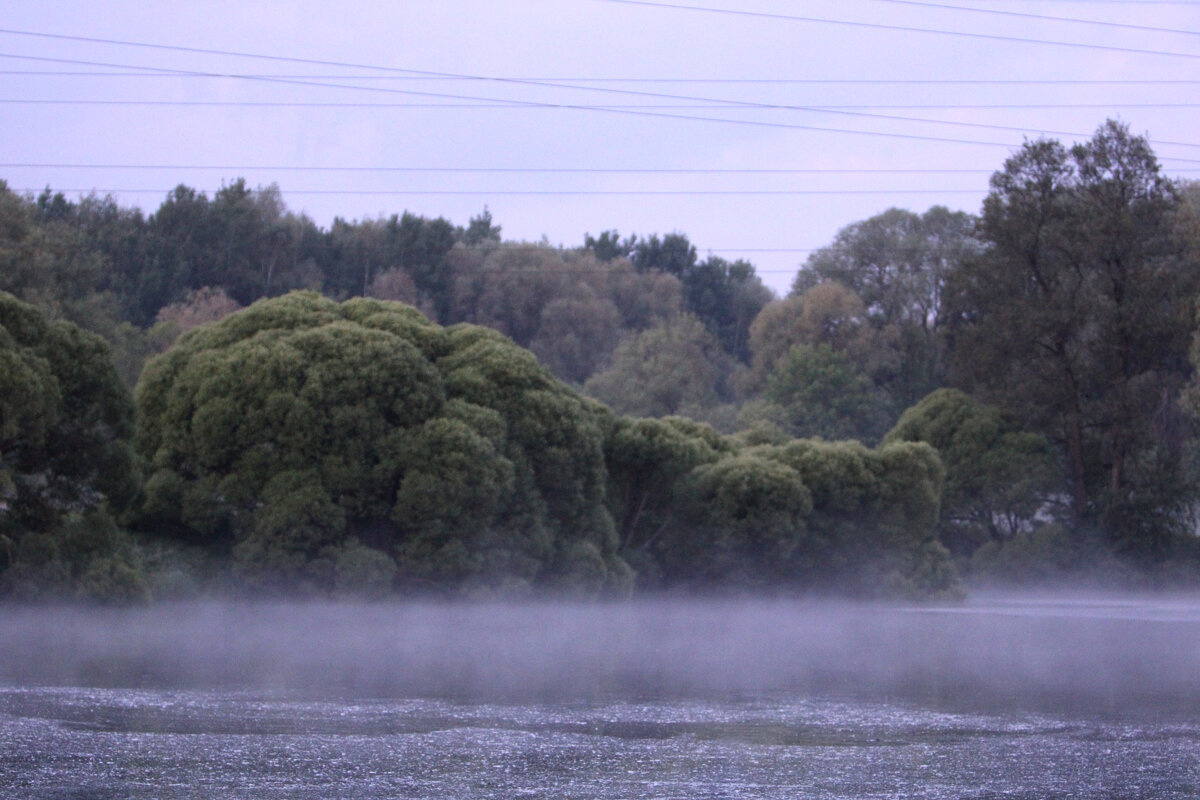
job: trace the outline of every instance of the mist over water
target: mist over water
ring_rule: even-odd
[[[423,798],[932,798],[1195,798],[1200,785],[1200,597],[990,597],[948,606],[742,600],[661,600],[621,603],[181,604],[134,610],[0,607],[0,798],[418,797]]]
[[[74,685],[103,687],[260,689],[342,697],[420,696],[476,699],[570,701],[611,697],[700,697],[796,692],[980,707],[1074,708],[1106,713],[1190,713],[1200,707],[1200,597],[1045,597],[1030,599],[992,596],[961,605],[911,606],[748,600],[665,600],[606,604],[532,603],[462,604],[188,604],[133,610],[7,607],[0,615],[0,682],[15,685]]]

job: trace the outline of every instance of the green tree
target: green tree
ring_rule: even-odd
[[[845,355],[825,344],[793,346],[767,379],[764,397],[779,409],[776,418],[794,436],[833,439],[857,439],[867,442],[876,441],[883,433],[891,416],[886,400],[862,371],[850,362]]]
[[[133,430],[133,405],[109,358],[109,348],[103,340],[64,321],[52,322],[34,308],[5,293],[0,293],[0,570],[14,566],[43,544],[57,552],[53,532],[73,517],[121,512],[133,499],[138,486],[130,440]],[[87,565],[64,565],[68,571]],[[30,537],[39,537],[37,546]]]
[[[116,304],[110,295],[103,293],[107,266],[102,256],[90,247],[74,223],[75,207],[59,195],[43,207],[13,192],[0,180],[0,290],[38,307],[54,318],[67,319],[88,330],[101,333],[115,325]]]
[[[629,257],[635,268],[642,272],[655,271],[666,273],[681,278],[697,264],[697,255],[695,246],[691,244],[686,235],[676,232],[661,237],[655,234],[646,239],[636,241],[636,235]]]
[[[608,499],[610,510],[617,524],[622,557],[637,570],[639,586],[653,587],[663,582],[661,563],[664,546],[681,520],[681,504],[685,497],[685,478],[695,467],[715,461],[732,450],[715,431],[679,417],[660,419],[616,417],[605,440],[605,460],[609,482]]]
[[[759,587],[791,583],[796,579],[791,567],[807,533],[807,521],[812,509],[812,498],[799,473],[786,464],[750,453],[739,453],[693,469],[686,482],[686,517],[682,529],[668,541],[667,569],[690,583]]]
[[[894,208],[840,230],[831,244],[811,255],[795,279],[792,295],[802,295],[820,283],[832,281],[848,288],[861,299],[869,322],[885,337],[893,354],[889,370],[874,374],[876,382],[887,389],[900,409],[908,406],[943,383],[947,367],[944,331],[947,322],[946,289],[949,276],[967,259],[975,257],[983,247],[976,234],[977,218],[936,205],[922,214]]]
[[[841,354],[878,385],[885,385],[900,360],[891,328],[878,329],[872,325],[863,302],[854,292],[839,283],[829,281],[817,284],[803,293],[769,304],[758,316],[750,328],[750,348],[753,356],[751,374],[754,386],[761,386],[772,372],[776,371],[793,346],[819,347],[823,345]]]
[[[585,284],[574,295],[555,298],[543,307],[537,332],[530,343],[530,348],[560,379],[581,386],[612,353],[618,342],[621,332],[619,311],[612,301],[595,295]]]
[[[956,556],[969,558],[978,547],[989,541],[1002,542],[1033,531],[1042,524],[1062,481],[1050,443],[1042,436],[1022,430],[1012,419],[1005,418],[998,409],[978,402],[956,389],[939,389],[905,412],[883,441],[923,441],[937,449],[947,473],[940,522],[940,538]]]
[[[488,241],[499,243],[501,239],[501,227],[492,224],[493,218],[486,204],[483,210],[478,216],[471,218],[468,225],[462,232],[460,237],[466,245],[473,246]]]
[[[369,565],[380,576],[395,564],[397,585],[405,588],[468,591],[487,587],[546,586],[593,594],[627,587],[630,573],[619,557],[612,521],[605,506],[601,411],[558,381],[528,353],[497,332],[470,325],[441,328],[410,307],[360,298],[339,305],[310,293],[259,302],[216,323],[193,330],[147,367],[138,388],[138,448],[154,467],[145,487],[144,524],[177,532],[218,552],[229,551],[249,582],[331,592],[349,564]]]
[[[935,450],[925,443],[891,442],[872,450],[855,441],[827,442],[801,438],[780,446],[759,446],[754,452],[789,466],[799,474],[813,501],[804,546],[794,555],[791,570],[801,584],[869,595],[953,595],[959,592],[958,577],[947,550],[936,537],[944,470]]]
[[[685,308],[699,318],[727,352],[744,362],[750,360],[749,333],[751,324],[773,295],[756,275],[753,265],[743,260],[729,262],[714,255],[686,269],[681,277]]]
[[[513,243],[475,251],[474,258],[461,259],[455,282],[451,306],[451,316],[454,321],[470,322],[496,329],[509,336],[522,347],[528,347],[539,330],[544,309],[555,299],[568,293],[575,280],[559,251],[549,248]]]
[[[637,416],[668,416],[711,406],[723,400],[727,394],[726,383],[730,368],[728,357],[698,319],[685,313],[659,326],[625,339],[615,350],[609,368],[594,375],[585,385],[585,391],[608,405],[619,413]]]
[[[958,273],[961,329],[955,332],[957,383],[1015,415],[1027,427],[1046,436],[1060,451],[1075,523],[1097,523],[1120,548],[1161,557],[1173,533],[1182,529],[1195,492],[1185,466],[1176,399],[1190,372],[1185,356],[1199,272],[1186,262],[1171,228],[1177,197],[1146,140],[1111,120],[1088,142],[1068,149],[1052,139],[1029,142],[992,178],[981,225],[988,250]]]
[[[637,240],[636,235],[622,240],[618,231],[614,230],[602,231],[599,237],[593,237],[589,234],[585,234],[585,241],[584,248],[595,255],[597,259],[603,262],[608,262],[619,258],[628,259],[635,249]]]
[[[627,259],[617,259],[603,264],[588,254],[569,263],[579,280],[591,287],[596,296],[610,300],[620,313],[621,327],[630,332],[640,332],[665,322],[683,311],[682,287],[678,277],[659,272],[639,273]]]

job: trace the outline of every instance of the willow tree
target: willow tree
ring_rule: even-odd
[[[954,389],[939,389],[905,412],[883,442],[922,441],[936,448],[947,470],[939,527],[941,540],[959,556],[968,558],[980,546],[992,541],[999,545],[1015,537],[1032,533],[1055,510],[1054,501],[1062,480],[1052,448],[1045,437],[1024,430],[1009,416]]]
[[[410,307],[361,298],[339,305],[309,292],[258,303],[219,322],[185,334],[169,351],[148,366],[136,393],[140,423],[135,444],[153,467],[146,485],[145,521],[231,555],[242,574],[261,583],[324,589],[352,564],[366,565],[375,577],[395,569],[399,585],[410,588],[484,589],[547,586],[594,592],[620,589],[628,579],[604,500],[605,479],[600,412],[503,335],[472,325],[441,328]]]
[[[0,291],[0,574],[1,582],[24,593],[76,590],[88,571],[115,569],[123,574],[112,593],[140,594],[135,566],[119,550],[124,546],[111,517],[132,502],[138,485],[130,439],[133,432],[133,405],[111,361],[108,345],[103,340],[67,322],[48,320],[40,311]]]

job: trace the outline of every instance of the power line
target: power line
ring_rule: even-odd
[[[158,49],[302,63],[306,63],[428,75],[449,75],[506,84],[527,85],[633,95],[666,99],[729,103],[732,108],[777,107],[770,104],[630,90],[608,89],[498,77],[474,76],[397,68],[199,48],[11,30],[0,28],[0,33]],[[728,118],[673,114],[653,111],[602,107],[591,107],[568,104],[511,100],[507,102],[536,107],[550,107],[701,121],[809,130],[814,131],[967,144],[1012,147],[1009,143],[992,142],[891,132],[867,131],[754,120],[732,120]],[[824,111],[817,112],[885,120],[1009,131],[1029,134],[1030,128],[940,120],[850,111]],[[339,85],[335,87],[492,102],[496,99],[415,91]],[[1079,137],[1087,137],[1084,133],[1036,128],[1037,133]],[[623,2],[653,5],[664,5],[640,0],[601,0],[607,2]],[[1190,147],[1200,147],[1197,143],[1163,142],[1159,143]],[[810,107],[785,106],[787,110],[813,111]],[[673,8],[705,10],[689,6],[667,6]],[[309,83],[297,81],[276,81],[287,83]]]
[[[353,89],[363,91],[455,99],[476,100],[493,103],[508,102],[521,106],[569,110],[589,110],[634,116],[720,123],[736,125],[796,130],[944,143],[1012,148],[1015,143],[881,131],[873,131],[758,120],[734,119],[686,114],[673,114],[656,111],[592,107],[568,103],[510,100],[506,101],[483,97],[378,87],[365,87],[276,79],[270,80],[275,83],[332,88]],[[67,59],[30,56],[6,56],[32,60],[94,64],[106,66],[122,66],[98,62],[73,62]],[[190,71],[151,67],[136,67],[167,73],[185,73]],[[242,75],[206,72],[196,73],[215,77],[242,78]],[[502,83],[519,83],[509,78],[482,78],[478,79]],[[555,84],[555,88],[575,88]],[[1084,134],[1068,134],[1076,137]],[[738,101],[727,101],[733,105]],[[737,110],[731,105],[729,110]],[[272,56],[266,58],[282,58]]]
[[[985,194],[986,189],[926,189],[906,187],[893,189],[819,189],[653,190],[640,189],[624,190],[535,190],[498,189],[445,190],[401,189],[287,189],[287,195],[412,196],[707,196],[876,195],[935,194]],[[72,188],[59,188],[57,192],[68,193],[141,194],[169,194],[173,189],[129,188],[93,188],[88,189]],[[32,193],[38,190],[16,188],[17,192]]]
[[[156,170],[279,171],[316,172],[446,173],[588,174],[713,174],[720,175],[775,174],[783,175],[804,174],[838,175],[843,174],[957,174],[989,175],[995,173],[995,169],[963,168],[694,168],[580,167],[480,167],[321,165],[237,165],[76,163],[32,162],[0,162],[0,168]],[[1181,172],[1200,171],[1200,168],[1183,168]]]
[[[1078,48],[1145,55],[1199,59],[1200,54],[1095,44],[1004,35],[950,30],[891,24],[844,20],[775,13],[760,12],[699,6],[681,5],[650,0],[596,0],[602,2],[676,10],[811,23],[915,33],[919,33],[1008,42]]]
[[[1200,85],[1200,79],[963,79],[848,78],[707,78],[689,77],[512,76],[513,80],[549,83],[651,83],[829,85],[1185,85]],[[129,70],[162,70],[158,72],[117,72],[38,70],[0,70],[0,74],[15,75],[77,77],[215,78],[236,77],[249,80],[287,79],[314,80],[404,81],[445,82],[481,80],[470,76],[458,77],[419,75],[355,75],[316,73],[240,73],[236,75],[172,70],[167,68],[128,66]],[[58,61],[67,63],[95,64],[103,66],[119,66],[95,62],[51,59],[0,53],[0,58]]]
[[[856,135],[974,145],[1012,147],[1011,143],[882,131],[869,131],[773,121],[737,119],[653,111],[642,108],[624,108],[532,101],[502,101],[488,97],[478,97],[376,87],[347,86],[303,81],[271,79],[276,82],[383,92],[495,103],[506,102],[522,107],[553,108],[585,110],[663,118]],[[772,108],[844,115],[889,121],[944,125],[1018,132],[1028,135],[1031,129],[1022,127],[951,121],[844,110],[798,106],[788,106],[630,90],[610,89],[492,77],[453,75],[458,78],[470,78],[508,84],[531,85],[652,97],[664,99],[728,103],[731,108]],[[449,75],[443,73],[308,59],[189,47],[0,29],[0,33],[148,48],[304,63],[311,63],[427,75]],[[1087,137],[1084,133],[1036,128],[1036,133],[1080,137]],[[1159,141],[1159,144],[1189,147],[1200,147],[1192,142]],[[608,2],[624,2],[653,5],[666,5],[642,0],[604,0]],[[690,10],[706,10],[690,6],[667,6]],[[158,68],[147,68],[156,71],[175,72]]]
[[[947,10],[1047,21],[1064,22],[1119,29],[1196,36],[1200,36],[1200,32],[1195,31],[1125,23],[1065,17],[1024,12],[943,4],[918,0],[874,0],[874,2]]]
[[[531,107],[523,103],[497,100],[484,103],[402,103],[335,101],[231,101],[93,99],[0,98],[0,104],[17,105],[56,105],[137,106],[307,108],[434,109],[557,110],[555,106]],[[999,103],[977,104],[846,104],[798,105],[757,103],[743,110],[792,110],[816,112],[877,109],[914,110],[1088,110],[1123,108],[1186,109],[1200,108],[1200,102],[1169,102],[1155,103],[1114,101],[1107,103]],[[573,109],[602,111],[627,109],[732,110],[728,100],[712,104],[602,104],[574,105]],[[937,120],[938,124],[971,124]],[[922,122],[927,121],[905,117],[900,119]]]

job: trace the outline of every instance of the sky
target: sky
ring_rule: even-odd
[[[588,233],[686,233],[701,254],[750,260],[768,286],[783,295],[808,253],[829,243],[839,229],[895,206],[921,212],[935,204],[978,213],[991,174],[1026,140],[1046,136],[1068,143],[1087,140],[1108,117],[1149,138],[1168,176],[1200,180],[1200,2],[1156,0],[554,0],[339,3],[310,1],[165,3],[133,0],[0,0],[0,178],[17,191],[109,194],[150,214],[180,182],[210,193],[242,177],[253,187],[277,184],[289,209],[328,227],[335,216],[360,220],[407,211],[464,225],[487,206],[504,238],[577,247]]]

